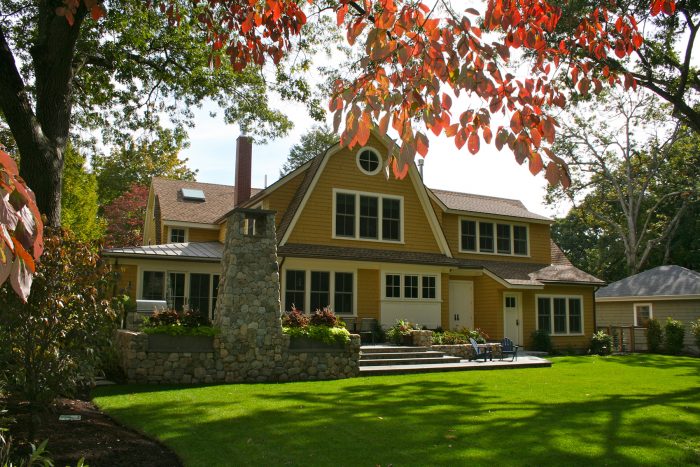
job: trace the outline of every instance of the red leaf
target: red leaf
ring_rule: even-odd
[[[468,149],[473,155],[477,154],[480,148],[480,139],[476,131],[473,131],[470,135],[468,141]]]
[[[534,151],[530,153],[529,162],[529,169],[532,174],[535,175],[540,172],[543,168],[543,163],[541,157],[538,153]]]
[[[427,137],[421,132],[416,132],[416,146],[418,154],[424,157],[427,155],[429,147],[429,141]]]
[[[484,140],[487,144],[490,144],[492,139],[492,132],[490,128],[488,127],[483,127],[482,131]]]
[[[513,114],[511,118],[510,125],[510,127],[513,132],[513,133],[517,134],[521,132],[523,127],[522,123],[521,114],[519,110],[516,110]]]
[[[559,169],[554,162],[548,162],[546,170],[545,177],[551,186],[557,185],[560,179]]]

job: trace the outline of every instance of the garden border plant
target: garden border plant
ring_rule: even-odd
[[[665,326],[665,332],[664,347],[665,351],[676,356],[682,352],[684,345],[684,337],[685,329],[684,325],[681,321],[673,319],[672,317],[668,317]]]
[[[146,334],[153,335],[188,336],[214,336],[219,334],[220,330],[212,326],[207,317],[198,311],[189,310],[179,314],[176,310],[168,309],[156,310],[151,316],[145,317],[140,330]]]
[[[322,310],[317,310],[311,317],[307,316],[300,310],[293,307],[291,311],[285,313],[282,317],[282,327],[283,333],[288,335],[293,338],[306,338],[321,342],[330,345],[340,344],[344,345],[350,342],[350,334],[345,327],[345,323],[341,320],[327,307]]]

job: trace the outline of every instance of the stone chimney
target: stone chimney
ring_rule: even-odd
[[[237,206],[246,201],[251,197],[251,182],[252,160],[252,141],[250,137],[246,136],[239,136],[237,140],[236,149],[236,163],[235,186],[235,201]]]

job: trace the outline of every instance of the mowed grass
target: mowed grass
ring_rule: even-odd
[[[616,357],[555,357],[552,368],[444,373],[360,378],[339,381],[275,384],[244,384],[189,387],[123,386],[97,388],[94,401],[117,420],[157,438],[176,451],[187,466],[273,466],[277,465],[324,466],[543,465],[700,465],[700,358],[650,355],[633,355]]]

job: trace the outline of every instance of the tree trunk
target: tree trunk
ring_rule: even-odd
[[[45,215],[47,226],[60,226],[61,214],[61,196],[63,173],[63,155],[69,136],[73,94],[73,60],[82,22],[87,12],[82,1],[73,19],[74,23],[70,25],[65,17],[56,15],[56,8],[64,4],[59,0],[48,0],[40,3],[38,19],[37,37],[31,49],[32,61],[35,79],[34,83],[36,108],[32,109],[32,100],[27,92],[27,87],[18,69],[0,23],[0,108],[17,143],[20,155],[20,174],[34,192],[39,210]]]

